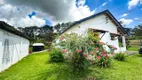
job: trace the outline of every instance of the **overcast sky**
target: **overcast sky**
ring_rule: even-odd
[[[76,21],[86,17],[94,14],[101,11],[108,9],[117,19],[117,20],[125,22],[123,24],[127,26],[125,27],[129,27],[133,28],[135,25],[142,24],[142,10],[141,1],[139,0],[0,0],[0,20],[3,21],[4,21],[16,27],[21,27],[32,26],[36,25],[37,26],[42,26],[47,24],[50,25],[54,25],[58,23],[66,22],[71,21]]]

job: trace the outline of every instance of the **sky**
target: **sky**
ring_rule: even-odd
[[[142,0],[0,0],[0,21],[4,21],[13,26],[18,27],[38,26],[48,25],[53,26],[59,23],[72,21],[76,21],[92,15],[107,9],[108,10],[111,12],[118,21],[122,21],[124,26],[129,28],[133,28],[137,25],[142,24]]]

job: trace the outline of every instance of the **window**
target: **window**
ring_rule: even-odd
[[[115,40],[116,39],[115,36],[111,36],[111,40]]]

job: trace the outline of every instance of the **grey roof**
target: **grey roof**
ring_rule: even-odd
[[[0,21],[0,29],[7,31],[16,35],[20,36],[29,40],[31,39],[25,35],[24,34],[17,30],[12,26],[11,26],[8,24],[2,21]]]
[[[121,31],[125,34],[127,34],[127,33],[120,23],[116,20],[114,16],[111,14],[109,10],[105,10],[103,11],[98,13],[85,18],[75,22],[69,27],[62,32],[61,34],[68,30],[69,29],[73,26],[77,24],[81,23],[87,20],[95,17],[102,14],[105,14],[109,16],[109,18],[111,18]]]

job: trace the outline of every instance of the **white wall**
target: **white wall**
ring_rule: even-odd
[[[114,52],[120,52],[119,46],[118,39],[114,40],[111,40],[111,38],[110,33],[114,33],[118,34],[117,28],[115,24],[108,18],[108,22],[106,19],[107,16],[103,14],[101,15],[98,16],[83,22],[72,27],[66,31],[64,32],[67,34],[73,33],[82,34],[86,31],[89,29],[87,28],[91,28],[98,29],[108,31],[106,34],[105,32],[105,34],[101,40],[103,42],[107,43],[107,44],[115,46],[115,47],[119,49]],[[104,34],[99,35],[101,36]]]
[[[24,57],[28,55],[29,51],[29,41],[28,40],[24,38],[8,32],[1,29],[0,30],[0,71],[1,71],[8,68],[10,66],[20,60]],[[9,41],[9,47],[10,59],[9,63],[5,64],[6,63],[2,63],[3,56],[4,50],[4,43],[5,39],[8,39]]]
[[[115,47],[118,49],[114,51],[117,53],[120,52],[119,49],[119,45],[117,37],[116,36],[116,40],[111,40],[111,37],[110,32],[106,32],[104,36],[103,35],[104,33],[101,34],[100,37],[103,36],[101,40],[101,42],[107,43],[107,44],[115,46]],[[105,48],[107,49],[105,50],[110,51],[108,47]]]
[[[123,47],[120,47],[119,51],[122,52],[126,51],[126,45],[125,36],[122,36],[122,41]]]
[[[76,25],[73,27],[72,27],[65,32],[65,33],[69,33],[73,32],[80,33],[80,34],[84,32],[86,30],[88,30],[88,28],[91,28],[104,30],[108,31],[112,33],[117,33],[117,29],[115,24],[110,21],[112,20],[108,19],[108,23],[106,23],[106,16],[102,14],[103,15],[100,15],[94,18],[88,20]]]

